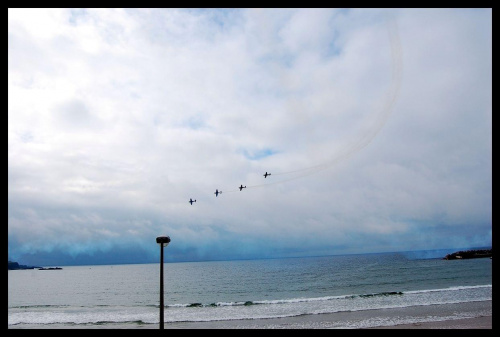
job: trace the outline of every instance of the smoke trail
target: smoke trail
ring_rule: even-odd
[[[248,186],[247,188],[253,188],[287,182],[314,174],[327,169],[349,158],[370,144],[386,123],[389,118],[396,100],[398,96],[402,79],[402,56],[397,24],[395,18],[390,18],[387,23],[391,49],[392,71],[391,83],[381,110],[377,115],[372,127],[355,142],[345,148],[331,160],[314,166],[285,172],[272,172],[272,176],[289,175],[296,174],[288,179],[281,180],[264,184]]]
[[[402,56],[401,47],[396,19],[392,17],[387,20],[388,31],[391,49],[392,71],[391,82],[382,107],[370,129],[366,132],[356,141],[347,146],[330,160],[326,162],[313,166],[295,170],[282,172],[272,172],[271,177],[288,175],[292,176],[289,178],[245,187],[248,189],[261,187],[283,183],[291,181],[318,173],[331,167],[349,158],[370,144],[386,123],[390,116],[395,102],[398,96],[402,79]],[[239,189],[224,191],[224,193],[239,192]]]

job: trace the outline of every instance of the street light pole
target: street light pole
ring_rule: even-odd
[[[160,329],[164,329],[164,302],[163,277],[164,255],[163,251],[163,247],[166,247],[170,242],[171,241],[169,236],[160,236],[156,238],[156,242],[160,245],[161,256],[160,261],[160,322],[159,327]]]

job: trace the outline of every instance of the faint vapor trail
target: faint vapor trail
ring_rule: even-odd
[[[387,21],[388,32],[389,36],[391,49],[392,69],[391,83],[386,95],[383,106],[377,115],[375,121],[370,129],[354,142],[343,149],[329,161],[309,167],[290,171],[280,172],[272,172],[272,177],[290,175],[289,178],[276,181],[267,182],[262,184],[251,185],[247,185],[246,189],[256,188],[279,184],[291,181],[318,173],[331,167],[347,159],[370,144],[386,123],[390,116],[399,93],[402,79],[402,54],[396,18],[391,17]],[[228,190],[224,189],[224,193],[240,192],[239,188]]]
[[[402,55],[397,23],[393,17],[388,20],[388,30],[391,48],[392,68],[392,73],[391,84],[386,96],[385,102],[372,127],[354,143],[344,149],[330,161],[324,163],[309,167],[291,171],[271,173],[273,176],[297,174],[291,178],[263,184],[249,186],[246,188],[253,188],[287,182],[317,173],[321,171],[329,168],[350,157],[364,148],[371,142],[380,131],[387,121],[392,111],[395,102],[398,96],[402,79]]]

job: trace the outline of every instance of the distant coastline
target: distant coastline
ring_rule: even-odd
[[[8,261],[8,270],[16,270],[33,269],[40,268],[42,267],[35,266],[21,265],[17,262],[12,261]]]
[[[446,260],[465,259],[485,258],[489,257],[492,258],[492,249],[482,249],[478,250],[472,250],[460,251],[449,254],[448,254],[442,259]]]
[[[8,261],[8,270],[27,270],[31,269],[46,270],[62,270],[62,268],[60,267],[50,267],[48,268],[37,266],[22,265],[17,262],[12,261]]]
[[[434,258],[446,260],[467,259],[488,258],[492,259],[492,248],[484,247],[473,247],[475,248],[460,250],[443,256],[446,251],[451,251],[448,249],[439,249],[427,250],[432,252],[432,255],[426,254],[419,254],[423,251],[405,251],[404,254],[409,256],[412,258]],[[17,262],[8,260],[8,270],[27,270],[31,269],[48,270],[60,270],[60,267],[47,267],[26,265],[20,264]],[[196,261],[176,261],[179,262],[205,262],[205,260]],[[108,263],[111,265],[118,264],[116,265],[125,264],[129,264],[127,263]],[[153,262],[140,262],[139,264],[149,264]],[[313,256],[303,256],[306,257],[315,257]],[[222,260],[213,260],[214,261],[224,261]],[[80,265],[79,263],[74,265]],[[206,260],[207,261],[213,261],[211,260]]]

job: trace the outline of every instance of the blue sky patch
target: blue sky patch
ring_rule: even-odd
[[[248,159],[253,160],[259,160],[269,156],[271,156],[277,153],[278,152],[268,148],[264,148],[266,149],[251,150],[243,149],[242,152],[244,156]]]

